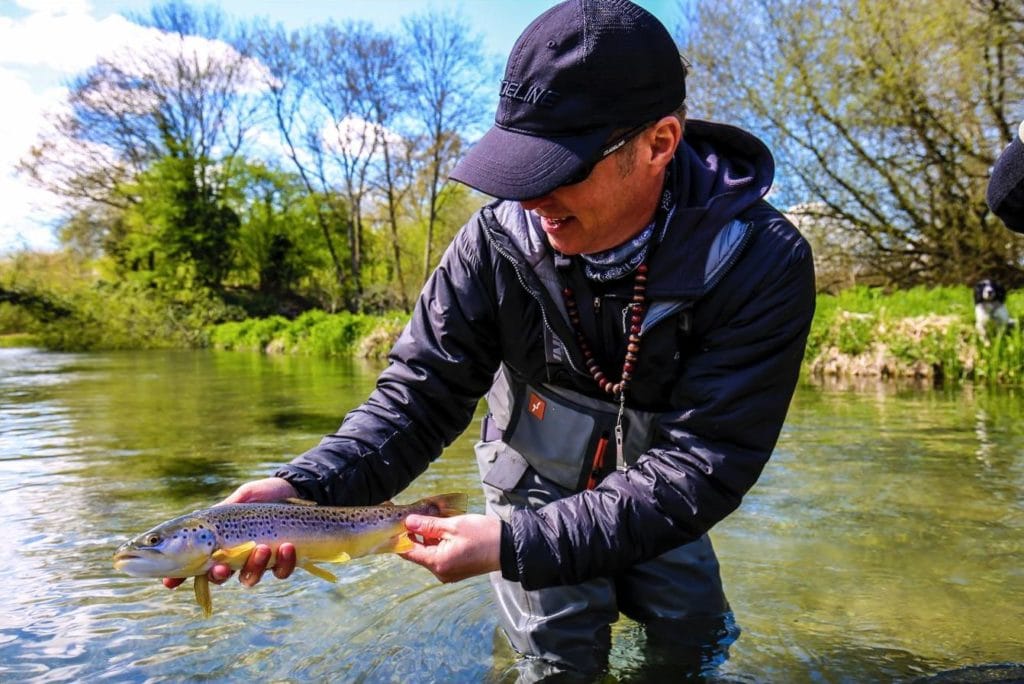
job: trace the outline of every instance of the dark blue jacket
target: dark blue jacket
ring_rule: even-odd
[[[517,509],[503,531],[502,573],[529,588],[574,583],[614,573],[699,537],[737,507],[762,470],[776,444],[799,373],[815,301],[812,257],[808,244],[780,213],[764,201],[775,171],[770,153],[758,139],[734,127],[690,120],[675,162],[679,205],[649,264],[648,298],[676,305],[666,310],[687,312],[687,331],[674,314],[646,328],[628,402],[631,407],[662,413],[655,442],[634,467],[608,475],[598,486],[535,510]],[[559,384],[593,396],[602,396],[588,373],[559,306],[545,296],[539,276],[553,259],[542,238],[530,231],[518,204],[497,202],[482,209],[459,232],[421,294],[410,323],[397,342],[370,398],[346,417],[339,430],[277,472],[308,498],[337,505],[377,504],[401,491],[469,425],[480,397],[486,393],[501,363],[523,382]],[[545,334],[559,338],[569,357],[554,365],[544,345]]]

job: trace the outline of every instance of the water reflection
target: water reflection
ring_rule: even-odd
[[[514,656],[498,637],[486,579],[439,586],[429,574],[394,557],[371,557],[340,567],[337,586],[300,573],[286,582],[269,581],[248,592],[233,582],[217,590],[215,617],[202,621],[188,588],[170,593],[153,582],[113,574],[109,555],[123,539],[171,516],[211,504],[245,481],[310,447],[369,392],[377,369],[340,361],[209,353],[45,354],[28,350],[0,350],[0,520],[12,550],[0,582],[0,680],[153,680],[267,678],[274,680],[461,681],[501,680],[513,670]],[[739,511],[713,532],[727,590],[742,633],[710,677],[718,681],[907,681],[966,666],[1022,661],[1024,612],[1024,446],[1020,391],[899,385],[834,384],[800,387],[776,455]],[[614,626],[611,679],[629,682],[691,672],[672,650],[651,642],[642,627],[624,618]],[[440,491],[468,491],[472,510],[481,510],[470,431],[400,498],[402,502]]]

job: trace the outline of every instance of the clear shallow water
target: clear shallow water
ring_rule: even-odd
[[[214,590],[214,618],[203,620],[187,586],[172,593],[153,581],[118,575],[109,564],[112,551],[122,540],[162,520],[207,505],[312,445],[369,392],[377,369],[348,362],[205,352],[72,355],[0,349],[0,526],[9,551],[0,585],[0,681],[161,681],[237,679],[339,681],[480,681],[502,678],[512,659],[496,631],[486,579],[441,586],[425,571],[393,557],[376,556],[334,567],[341,580],[336,586],[300,572],[287,582],[267,581],[249,591],[232,582]],[[1024,662],[1024,402],[1020,391],[898,389],[872,386],[859,389],[802,387],[775,456],[742,508],[712,532],[741,635],[710,679],[747,682],[833,682],[906,681],[965,666]],[[472,510],[482,510],[472,452],[472,429],[398,500],[404,502],[439,491],[469,491]],[[685,674],[670,656],[650,654],[640,627],[624,619],[616,625],[611,677],[632,682]]]

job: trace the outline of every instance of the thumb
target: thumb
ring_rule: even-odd
[[[429,539],[441,539],[445,537],[454,530],[448,519],[414,514],[407,516],[405,522],[406,528],[409,532],[417,534]]]

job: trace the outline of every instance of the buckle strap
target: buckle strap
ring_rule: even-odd
[[[493,441],[502,440],[504,435],[504,431],[498,427],[491,413],[487,413],[483,418],[481,422],[481,428],[480,437],[481,441],[488,442]]]

